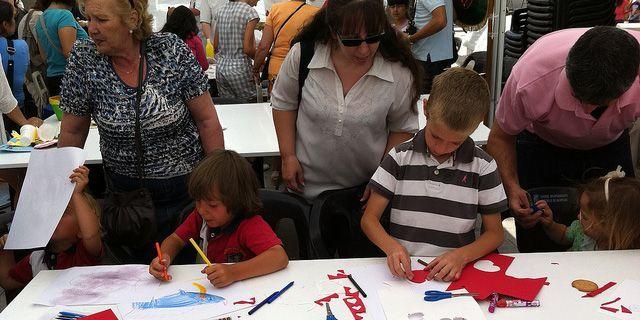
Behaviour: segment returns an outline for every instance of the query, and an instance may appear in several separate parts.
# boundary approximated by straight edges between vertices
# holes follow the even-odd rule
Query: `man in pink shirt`
[[[629,177],[634,175],[629,146],[628,129],[640,114],[640,83],[638,77],[640,62],[640,32],[626,31],[612,27],[595,27],[590,29],[567,29],[552,33],[536,41],[525,53],[514,67],[502,93],[487,146],[490,154],[496,159],[509,200],[510,208],[517,222],[518,247],[521,252],[542,251],[554,251],[562,249],[551,242],[538,224],[541,212],[532,212],[524,190],[544,186],[572,186],[579,183],[595,169],[598,174],[605,173],[621,165]]]

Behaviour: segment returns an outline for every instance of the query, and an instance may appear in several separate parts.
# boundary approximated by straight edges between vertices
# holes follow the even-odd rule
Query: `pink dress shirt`
[[[596,119],[583,109],[587,106],[574,97],[565,72],[565,61],[569,51],[578,38],[589,29],[582,28],[578,29],[567,29],[548,34],[534,43],[519,60],[513,69],[502,93],[496,113],[496,120],[505,133],[516,135],[524,130],[530,131],[549,143],[559,147],[583,150],[588,150],[609,144],[619,137],[624,130],[632,126],[633,121],[640,116],[640,82],[638,76],[627,91],[617,99],[611,102],[600,118]],[[628,31],[632,35],[640,41],[640,32]]]

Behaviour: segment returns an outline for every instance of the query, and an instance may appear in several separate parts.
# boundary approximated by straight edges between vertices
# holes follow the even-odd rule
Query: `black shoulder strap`
[[[143,75],[145,56],[146,41],[142,41],[140,45],[140,53],[138,73],[138,84],[136,90],[135,115],[135,143],[137,154],[137,171],[140,183],[140,187],[142,187],[142,180],[140,180],[144,178],[144,150],[142,144],[140,116],[141,100],[142,95],[143,79],[144,81]]]
[[[308,67],[313,56],[314,55],[315,43],[311,41],[301,40],[300,45],[301,50],[298,74],[298,83],[299,87],[298,92],[298,105],[299,107],[302,97],[302,89],[309,73],[309,69]]]
[[[7,39],[7,51],[9,55],[8,61],[8,65],[7,69],[5,73],[6,73],[7,80],[12,91],[13,91],[14,81],[14,66],[15,64],[14,59],[14,55],[16,51],[14,45],[14,43],[12,39]]]
[[[295,13],[299,11],[306,3],[303,2],[303,3],[286,18],[282,25],[278,30],[275,35],[273,41],[273,45],[275,45],[276,40],[281,30],[284,29],[284,28],[289,20],[295,15]]]

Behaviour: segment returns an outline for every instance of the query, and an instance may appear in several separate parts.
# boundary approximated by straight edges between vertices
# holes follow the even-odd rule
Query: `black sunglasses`
[[[363,43],[361,42],[365,42],[368,44],[372,44],[380,42],[385,33],[383,32],[379,34],[369,36],[364,39],[345,39],[341,38],[339,34],[336,31],[336,34],[339,40],[344,46],[349,47],[355,47],[359,46]]]

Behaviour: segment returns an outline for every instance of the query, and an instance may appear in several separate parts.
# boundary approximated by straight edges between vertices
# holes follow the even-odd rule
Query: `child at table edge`
[[[42,270],[59,270],[79,266],[91,266],[100,264],[103,256],[103,249],[99,222],[100,210],[98,204],[89,194],[84,192],[89,180],[89,169],[83,165],[74,170],[69,178],[75,185],[70,202],[57,225],[51,238],[44,250],[38,250],[31,253],[16,263],[14,259],[13,252],[3,249],[8,235],[0,237],[0,285],[6,290],[10,290],[22,288]]]
[[[271,273],[284,268],[288,265],[288,258],[281,241],[266,222],[257,214],[262,206],[258,193],[258,182],[255,174],[249,163],[235,152],[228,150],[216,150],[201,162],[190,175],[189,192],[192,198],[196,200],[196,208],[176,230],[176,231],[164,240],[161,246],[162,260],[156,258],[150,263],[149,273],[158,279],[163,280],[163,271],[168,270],[172,259],[188,243],[190,238],[203,240],[204,251],[213,264],[202,271],[213,285],[218,288],[228,286],[234,282]]]
[[[410,256],[438,256],[427,265],[429,280],[450,281],[458,279],[465,265],[497,249],[504,238],[500,212],[509,208],[495,161],[468,137],[484,118],[489,109],[490,99],[488,85],[477,73],[461,68],[452,68],[435,77],[432,90],[424,111],[427,118],[427,125],[410,140],[399,145],[390,151],[374,174],[369,184],[372,191],[361,221],[362,230],[372,242],[385,252],[389,269],[393,275],[409,279],[413,278]],[[391,201],[391,217],[390,234],[381,226],[380,217]],[[484,231],[476,240],[474,232],[478,211],[481,215]]]
[[[611,172],[604,177],[592,181],[584,185],[579,199],[580,209],[578,220],[574,220],[569,227],[553,221],[553,213],[547,202],[543,200],[537,201],[536,205],[542,212],[540,220],[544,230],[551,240],[557,243],[571,246],[569,251],[617,250],[640,249],[640,221],[637,213],[640,206],[640,181],[635,178],[624,177],[624,172],[619,165],[618,170]]]

